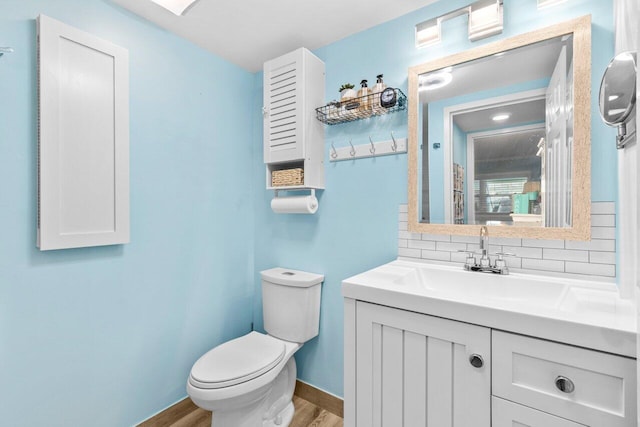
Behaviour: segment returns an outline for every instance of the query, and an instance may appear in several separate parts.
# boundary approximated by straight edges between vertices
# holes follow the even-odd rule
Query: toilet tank
[[[290,342],[303,343],[318,335],[320,310],[321,290],[321,284],[324,279],[323,275],[282,268],[275,268],[261,272],[263,301],[263,315],[264,327],[268,334]]]

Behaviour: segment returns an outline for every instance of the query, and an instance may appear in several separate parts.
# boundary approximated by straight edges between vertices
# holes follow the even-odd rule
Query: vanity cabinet
[[[502,331],[497,329],[347,298],[345,302],[345,427],[379,427],[423,426],[432,427],[508,427],[517,426],[540,427],[628,427],[636,425],[636,374],[635,359]]]
[[[459,426],[490,427],[490,396],[491,364],[490,329],[469,324],[358,301],[357,305],[355,346],[347,344],[347,351],[355,352],[355,387],[357,391],[355,421],[345,418],[346,426],[371,427],[427,426],[432,427]]]

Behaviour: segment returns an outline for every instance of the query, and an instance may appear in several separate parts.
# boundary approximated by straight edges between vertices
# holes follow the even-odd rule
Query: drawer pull
[[[558,390],[559,390],[564,393],[571,393],[575,390],[575,386],[574,384],[570,379],[563,376],[558,376],[555,380],[555,384]]]
[[[472,354],[469,359],[469,361],[472,366],[476,368],[481,368],[484,364],[484,362],[483,357],[477,354]]]

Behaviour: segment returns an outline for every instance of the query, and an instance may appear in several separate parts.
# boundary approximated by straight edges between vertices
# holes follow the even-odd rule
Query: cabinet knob
[[[575,390],[575,386],[574,384],[570,379],[563,376],[558,376],[555,380],[555,384],[557,389],[564,393],[571,393]]]
[[[469,357],[469,361],[472,366],[476,368],[481,368],[484,364],[484,362],[483,357],[477,354],[473,354]]]

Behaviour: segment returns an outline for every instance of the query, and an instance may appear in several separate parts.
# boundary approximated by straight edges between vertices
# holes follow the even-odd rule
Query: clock
[[[392,88],[386,88],[381,92],[380,97],[380,105],[385,108],[390,108],[396,105],[397,99],[395,90]]]

